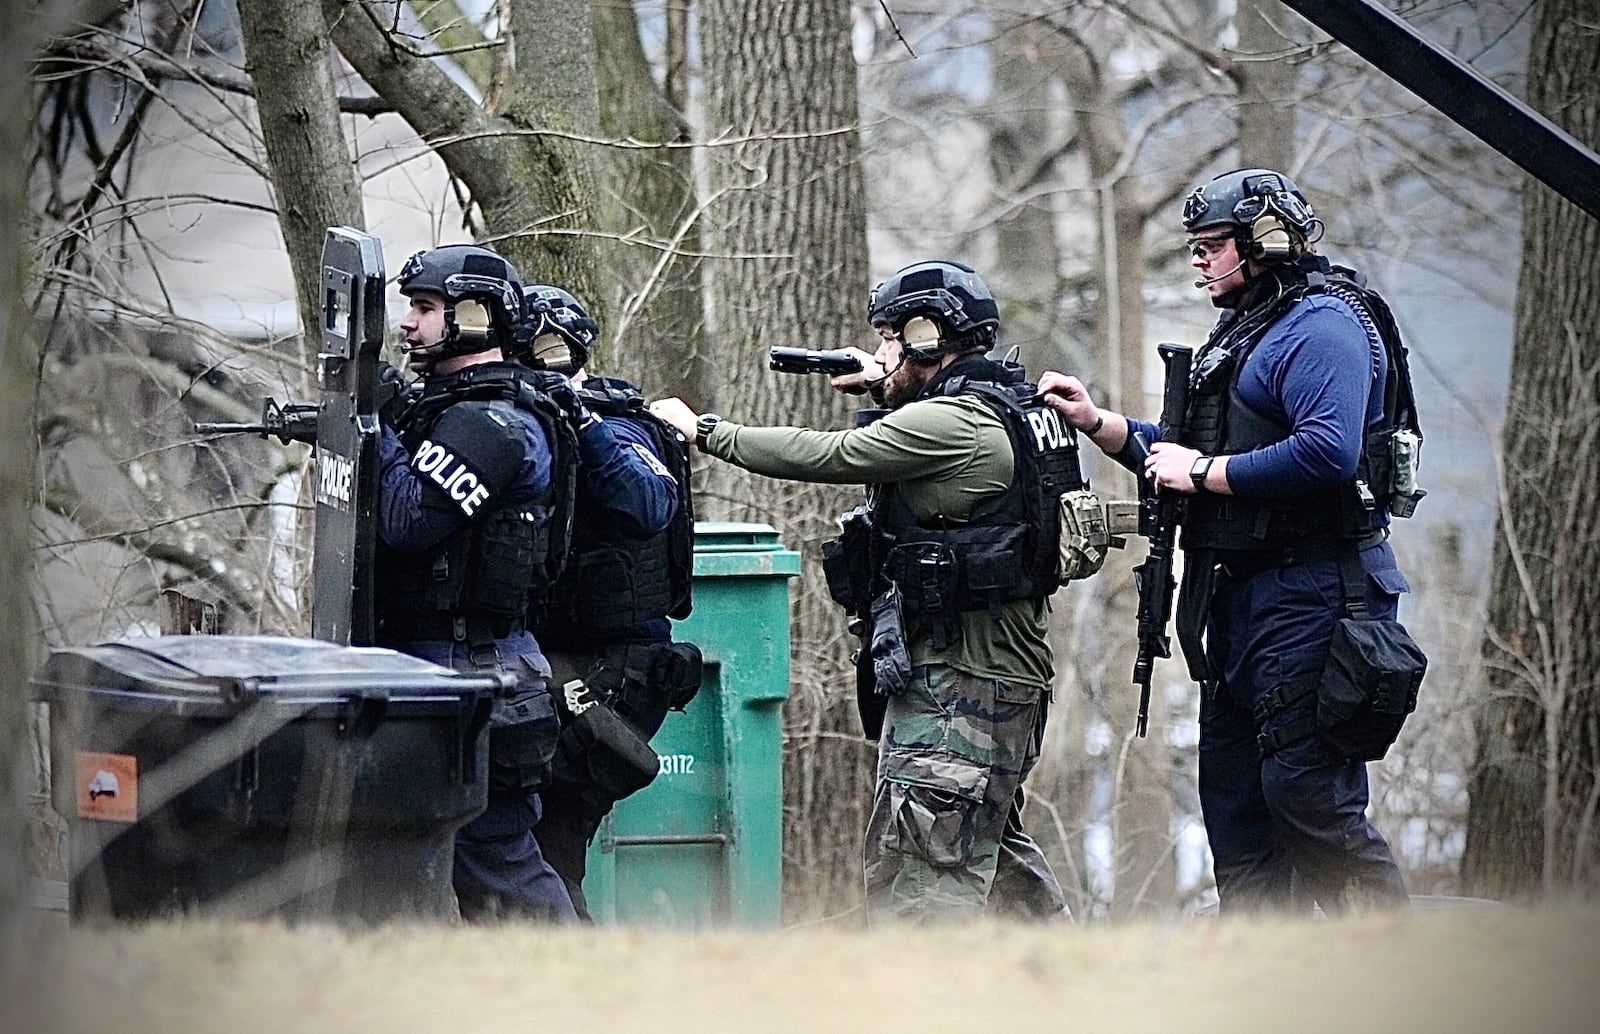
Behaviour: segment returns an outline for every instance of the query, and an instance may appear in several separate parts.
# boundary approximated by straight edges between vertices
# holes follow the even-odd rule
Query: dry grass
[[[1600,1025],[1600,907],[1526,911],[1502,908],[1330,922],[1189,921],[1170,925],[1044,929],[994,925],[955,929],[858,931],[827,929],[687,935],[632,930],[462,929],[393,926],[369,932],[253,924],[190,923],[107,930],[41,930],[26,993],[5,992],[0,1031],[33,1034],[184,1034],[188,1032],[475,1032],[882,1031],[1224,1031],[1507,1034],[1593,1031]]]

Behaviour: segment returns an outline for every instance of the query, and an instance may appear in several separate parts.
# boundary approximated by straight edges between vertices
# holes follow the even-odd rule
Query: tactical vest
[[[1076,433],[1054,410],[1035,400],[1036,390],[1019,364],[972,358],[953,363],[925,389],[921,397],[968,396],[982,400],[1004,424],[1014,455],[1013,479],[1008,489],[976,506],[965,523],[917,522],[897,485],[884,485],[868,518],[880,537],[876,550],[882,555],[881,576],[900,587],[908,621],[920,621],[939,650],[959,637],[961,613],[985,609],[997,619],[1003,604],[1019,600],[1042,600],[1060,587],[1060,497],[1087,486],[1081,471]]]
[[[567,568],[551,593],[551,603],[539,632],[543,645],[557,648],[570,643],[587,643],[624,636],[644,622],[667,617],[682,619],[690,614],[694,516],[687,442],[676,430],[646,410],[644,394],[624,380],[591,376],[585,380],[579,393],[586,407],[603,418],[631,420],[649,432],[654,453],[677,483],[677,505],[667,529],[644,539],[615,525],[603,511],[586,508],[575,523]],[[583,480],[587,472],[579,472],[579,493],[586,492]]]
[[[396,428],[419,471],[430,461],[418,451],[432,449],[430,437],[445,423],[463,419],[449,414],[460,406],[483,410],[478,419],[520,423],[510,409],[531,415],[544,433],[551,455],[551,485],[533,499],[501,504],[495,500],[431,549],[409,554],[384,549],[377,567],[377,598],[384,613],[380,638],[385,643],[427,638],[482,640],[484,630],[497,639],[517,629],[530,606],[541,607],[564,564],[570,540],[577,471],[576,435],[568,417],[513,364],[498,363],[475,366],[427,385]],[[433,477],[447,493],[461,494],[454,482]],[[458,501],[464,509],[471,496]]]
[[[1196,358],[1191,376],[1187,431],[1182,443],[1207,455],[1235,455],[1286,440],[1293,428],[1253,409],[1241,398],[1238,387],[1241,368],[1273,324],[1301,300],[1320,294],[1335,296],[1351,308],[1367,335],[1374,374],[1385,356],[1383,419],[1367,429],[1355,476],[1346,482],[1289,499],[1252,499],[1204,492],[1190,498],[1183,526],[1183,548],[1235,551],[1276,551],[1317,540],[1358,539],[1375,531],[1374,516],[1382,511],[1407,517],[1423,492],[1397,482],[1397,432],[1406,432],[1420,444],[1420,431],[1405,348],[1389,307],[1359,273],[1312,257],[1292,271],[1278,274],[1274,294],[1220,323]]]

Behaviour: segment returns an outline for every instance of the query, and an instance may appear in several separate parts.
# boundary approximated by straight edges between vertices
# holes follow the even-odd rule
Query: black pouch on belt
[[[887,590],[874,600],[871,611],[872,621],[872,636],[869,649],[875,676],[877,693],[884,696],[899,694],[909,684],[912,668],[905,632],[902,599],[898,586],[891,581]]]
[[[1414,710],[1428,659],[1401,623],[1395,620],[1368,618],[1364,602],[1355,595],[1363,582],[1358,562],[1353,555],[1340,561],[1348,614],[1337,622],[1317,693],[1317,730],[1322,739],[1345,758],[1358,761],[1379,760],[1395,741],[1407,716]]]
[[[554,772],[558,781],[582,786],[611,802],[619,801],[650,784],[659,772],[659,760],[654,750],[606,705],[595,704],[586,708],[563,729],[557,745]]]

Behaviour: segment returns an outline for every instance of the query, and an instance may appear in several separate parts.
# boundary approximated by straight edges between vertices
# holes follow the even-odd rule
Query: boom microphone
[[[1196,288],[1204,288],[1227,278],[1237,272],[1244,266],[1246,259],[1241,257],[1236,265],[1224,273],[1213,277],[1197,279],[1192,285]]]

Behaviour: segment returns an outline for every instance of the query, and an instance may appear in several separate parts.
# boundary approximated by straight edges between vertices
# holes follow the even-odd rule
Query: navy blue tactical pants
[[[492,782],[486,810],[463,826],[456,834],[452,880],[462,918],[470,922],[503,919],[532,919],[559,922],[575,922],[576,913],[563,881],[544,857],[532,831],[541,818],[541,802],[537,791],[496,788]],[[531,634],[524,632],[495,642],[496,661],[500,670],[518,676],[518,694],[548,694],[549,664]],[[465,643],[432,640],[407,643],[400,648],[405,652],[440,665],[461,669],[468,666]],[[550,722],[556,722],[554,707],[549,705]]]
[[[586,874],[587,850],[612,803],[599,803],[587,787],[573,784],[558,778],[543,792],[544,815],[534,831],[540,847],[563,882],[580,921],[593,922],[582,887]],[[551,651],[549,657],[553,672],[551,684],[560,688],[573,678],[591,681],[594,665],[604,657],[616,672],[624,668],[618,654],[627,644],[616,644],[610,649]],[[667,714],[666,698],[657,694],[640,694],[634,698],[638,706],[620,708],[619,717],[647,742],[660,730]],[[608,691],[620,692],[620,685]]]
[[[1403,879],[1384,838],[1365,817],[1369,794],[1365,764],[1344,759],[1311,733],[1262,758],[1254,706],[1276,687],[1323,667],[1336,621],[1344,614],[1338,562],[1326,559],[1232,578],[1224,567],[1210,611],[1206,649],[1213,670],[1222,676],[1213,692],[1201,694],[1198,786],[1222,910],[1284,908],[1309,910],[1313,898],[1329,913],[1364,904],[1403,904],[1407,899]],[[1367,606],[1373,618],[1395,617],[1399,594],[1409,589],[1386,542],[1362,551]],[[1315,714],[1315,693],[1304,695],[1265,721],[1265,732]]]

